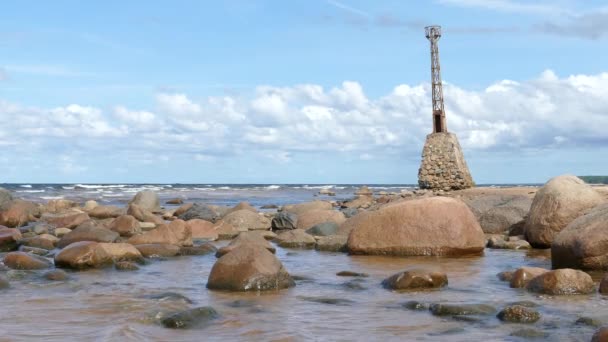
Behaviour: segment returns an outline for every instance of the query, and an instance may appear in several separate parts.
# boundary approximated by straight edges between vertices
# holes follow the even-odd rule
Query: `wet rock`
[[[422,311],[423,310],[429,310],[429,304],[420,302],[418,301],[409,301],[401,305],[404,307],[410,310]]]
[[[0,252],[11,251],[17,249],[18,245],[18,241],[22,238],[21,232],[17,229],[12,228],[8,228],[0,226]]]
[[[526,307],[530,308],[537,307],[540,306],[534,302],[530,301],[529,301],[523,300],[525,301],[519,301],[508,304],[511,305],[517,305]]]
[[[580,325],[582,325],[594,327],[598,327],[602,326],[603,323],[600,321],[596,319],[589,317],[579,317],[575,322],[575,324]]]
[[[337,234],[339,227],[338,223],[332,222],[325,222],[318,224],[306,230],[307,233],[314,236],[329,236]]]
[[[484,233],[503,233],[509,231],[512,227],[521,223],[529,211],[532,201],[529,197],[517,195],[516,196],[504,195],[482,195],[464,200],[478,219]]]
[[[509,282],[512,280],[514,271],[504,271],[497,274],[497,278],[502,281],[506,281]]]
[[[549,336],[549,334],[540,330],[528,328],[523,328],[525,329],[519,329],[513,332],[510,336],[526,338],[530,339],[533,338],[545,338]]]
[[[99,205],[92,208],[87,211],[87,212],[90,217],[98,219],[102,219],[115,218],[127,213],[121,208],[114,206],[109,206]]]
[[[164,301],[181,301],[189,304],[193,304],[194,302],[192,300],[185,296],[179,293],[173,292],[163,292],[161,293],[148,295],[144,296],[144,298],[155,299],[153,300]]]
[[[526,284],[526,289],[532,292],[554,295],[563,295],[586,294],[594,292],[595,286],[591,277],[586,273],[578,270],[570,269],[559,269],[544,273],[534,278]]]
[[[8,252],[4,257],[3,261],[5,265],[12,269],[23,270],[32,270],[45,269],[51,267],[53,264],[46,259],[42,257],[35,255],[22,252]]]
[[[276,239],[278,235],[275,233],[271,231],[259,231],[263,237],[267,240],[272,241]]]
[[[277,236],[276,241],[279,246],[285,248],[299,248],[310,249],[315,247],[316,241],[313,236],[309,235],[304,230],[296,229],[282,232]]]
[[[178,255],[180,252],[180,247],[175,245],[167,244],[139,244],[135,246],[140,253],[145,257],[172,257]]]
[[[184,221],[179,219],[170,222],[169,224],[163,224],[154,229],[139,235],[135,235],[128,239],[128,243],[135,245],[142,244],[170,244],[178,246],[192,246],[192,233],[190,229]]]
[[[64,281],[68,279],[69,275],[64,271],[59,269],[56,269],[45,272],[43,275],[43,279],[44,278],[51,281]]]
[[[165,328],[180,329],[201,328],[213,320],[214,320],[220,317],[216,310],[211,307],[200,307],[198,308],[190,309],[172,314],[162,319],[161,323]]]
[[[363,285],[364,280],[360,278],[356,278],[341,284],[341,287],[347,290],[354,291],[361,291],[369,289],[367,287]]]
[[[176,210],[175,215],[179,218],[186,221],[193,219],[200,219],[212,222],[215,222],[220,219],[220,214],[207,205],[202,204],[198,203],[194,203],[196,204],[188,205],[190,207],[182,213],[180,213],[180,209]]]
[[[218,235],[218,240],[225,240],[232,239],[239,235],[241,232],[230,224],[223,221],[224,220],[220,220],[215,223],[214,229],[216,230],[216,231]]]
[[[351,231],[348,241],[348,248],[351,254],[370,254],[412,256],[418,255],[429,256],[446,256],[477,255],[482,254],[485,246],[485,236],[472,212],[462,201],[445,197],[429,197],[390,204],[376,211],[363,212],[348,220],[340,227],[340,231]],[[438,211],[444,214],[437,215]]]
[[[20,240],[21,244],[26,246],[44,249],[46,250],[50,250],[54,249],[56,245],[59,240],[60,239],[52,235],[47,234],[43,234],[37,236]]]
[[[335,196],[336,194],[335,192],[327,188],[323,188],[317,193],[320,195]]]
[[[357,208],[345,208],[341,210],[341,211],[347,219],[348,218],[355,216],[359,212]]]
[[[366,273],[363,273],[351,271],[341,271],[335,274],[338,276],[345,277],[368,277],[370,276]]]
[[[129,261],[133,260],[137,261],[142,260],[142,255],[135,247],[129,244],[119,243],[101,243],[89,241],[82,241],[73,243],[64,248],[55,257],[55,264],[59,267],[64,267],[77,269],[94,268],[102,267],[110,265],[116,262],[125,260]]]
[[[207,286],[210,289],[236,291],[255,291],[276,290],[295,286],[295,282],[291,277],[280,261],[268,249],[256,244],[244,244],[226,254],[217,260],[212,269],[209,276]]]
[[[348,237],[343,235],[333,235],[331,236],[324,236],[319,238],[316,242],[315,249],[319,251],[332,252],[347,252],[347,243]]]
[[[278,212],[274,217],[271,222],[271,226],[272,230],[287,230],[296,229],[298,220],[298,216],[294,213],[288,212],[282,211],[284,212]]]
[[[134,217],[130,215],[122,215],[112,220],[109,229],[117,233],[121,236],[125,237],[129,237],[136,234],[141,233],[141,228],[138,220]]]
[[[448,279],[446,273],[436,272],[431,272],[424,270],[413,269],[395,274],[385,279],[382,283],[383,287],[393,290],[415,290],[437,288],[445,287],[448,283]]]
[[[75,228],[84,222],[91,220],[88,214],[80,212],[67,212],[69,213],[57,214],[46,214],[42,215],[41,220],[45,221],[50,225],[57,228],[61,228],[63,227],[71,229]]]
[[[258,213],[244,209],[231,212],[223,217],[223,221],[231,225],[238,230],[242,231],[255,230],[270,230],[271,226],[271,220],[267,217]]]
[[[586,214],[578,217],[571,222],[556,236],[551,248],[552,264],[552,268],[568,268],[598,270],[604,270],[608,269],[608,203],[596,207]]]
[[[119,238],[119,234],[108,229],[100,227],[93,221],[86,221],[78,226],[78,227],[62,237],[57,243],[57,248],[63,248],[75,242],[83,241],[106,242],[110,243],[115,241]]]
[[[159,225],[164,223],[164,220],[160,217],[154,214],[153,212],[143,208],[138,205],[134,204],[130,204],[127,209],[127,214],[132,216],[139,221],[144,222],[150,222]]]
[[[186,222],[187,226],[189,226],[192,232],[192,239],[202,239],[206,240],[213,241],[218,239],[218,234],[216,230],[216,225],[212,222],[199,219],[193,219]]]
[[[56,237],[60,238],[67,234],[71,232],[73,230],[66,228],[56,228],[53,232],[53,233]]]
[[[292,205],[287,205],[282,208],[282,211],[289,212],[299,215],[312,210],[332,210],[333,208],[332,203],[325,201],[311,201],[313,202],[308,202]]]
[[[608,274],[604,275],[600,282],[599,287],[599,293],[604,295],[608,295]]]
[[[210,243],[206,243],[201,245],[189,247],[180,247],[179,255],[183,255],[198,256],[202,255],[213,254],[217,253],[217,248],[211,244]]]
[[[526,239],[533,247],[550,247],[556,235],[565,228],[569,223],[604,201],[601,195],[579,178],[571,175],[563,175],[551,179],[537,192],[534,198],[525,226]]]
[[[493,306],[485,304],[440,304],[439,303],[430,305],[430,310],[433,315],[438,316],[448,316],[471,315],[489,315],[493,314],[497,311]]]
[[[343,213],[339,211],[331,210],[310,210],[305,212],[298,215],[297,228],[300,229],[307,230],[319,224],[323,223],[332,222],[338,225],[345,223],[346,219]]]
[[[118,261],[120,262],[116,262],[115,265],[116,270],[121,271],[132,271],[139,270],[139,267],[134,263],[130,261]]]
[[[505,308],[497,314],[497,318],[502,321],[516,323],[533,323],[539,320],[541,316],[539,312],[535,310],[522,306],[517,305],[513,305]]]
[[[254,231],[252,232],[245,232],[241,233],[233,240],[226,246],[219,249],[215,255],[219,258],[226,254],[243,246],[248,245],[256,245],[261,246],[266,249],[272,253],[276,253],[276,248],[264,238],[261,232]]]
[[[25,253],[32,254],[40,256],[44,256],[49,254],[49,250],[45,249],[21,245],[18,250]]]
[[[83,211],[88,212],[93,209],[99,205],[98,202],[97,202],[93,200],[87,200],[84,204],[82,208]]]
[[[592,337],[591,342],[607,342],[608,340],[608,327],[602,327],[597,330],[596,331]]]
[[[34,233],[38,235],[47,234],[49,233],[49,226],[44,224],[39,224],[35,226],[34,227],[32,230]]]
[[[343,306],[347,306],[351,305],[355,302],[354,301],[347,299],[340,298],[326,297],[320,297],[302,296],[298,296],[298,298],[305,301],[317,303],[322,304],[334,305]]]
[[[142,232],[143,231],[149,231],[155,228],[156,228],[157,225],[155,223],[149,222],[139,222],[139,226]]]
[[[532,279],[544,273],[550,271],[544,268],[532,267],[522,267],[513,272],[512,277],[510,281],[510,288],[522,288],[526,286]]]
[[[156,212],[160,211],[160,203],[158,195],[153,191],[148,190],[144,190],[137,193],[134,197],[128,204],[134,204],[145,210],[152,212]]]
[[[165,202],[166,204],[175,205],[182,205],[184,203],[183,199],[179,198],[173,198],[175,199],[170,199]]]
[[[37,216],[40,214],[39,206],[34,203],[17,199],[5,204],[0,212],[0,225],[8,227],[20,227],[25,225],[29,222],[35,221]]]
[[[0,275],[0,290],[9,288],[10,286],[10,284],[7,278],[1,274]]]

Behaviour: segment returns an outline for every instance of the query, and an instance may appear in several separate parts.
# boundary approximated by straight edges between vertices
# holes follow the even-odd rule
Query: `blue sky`
[[[117,1],[89,2],[61,1],[9,1],[2,4],[0,19],[0,182],[369,183],[415,183],[424,137],[431,130],[429,50],[423,27],[431,23],[444,26],[440,46],[449,130],[458,134],[476,183],[542,182],[558,173],[607,174],[608,127],[608,8],[603,1],[440,0],[424,1],[295,0],[291,1]]]

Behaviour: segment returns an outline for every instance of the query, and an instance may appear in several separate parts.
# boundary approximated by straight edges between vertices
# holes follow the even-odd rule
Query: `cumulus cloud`
[[[301,153],[312,153],[322,159],[331,154],[347,153],[360,160],[376,160],[397,155],[418,158],[426,135],[431,132],[431,89],[429,84],[399,85],[386,95],[369,99],[360,83],[348,81],[339,86],[328,89],[312,84],[283,87],[260,86],[248,97],[211,97],[196,101],[188,94],[159,93],[147,109],[133,109],[118,105],[110,111],[83,105],[74,104],[49,109],[28,107],[0,100],[0,118],[8,124],[0,128],[0,146],[22,142],[33,149],[43,149],[50,145],[68,152],[75,146],[65,142],[71,138],[83,154],[94,150],[98,152],[132,151],[134,160],[170,162],[173,155],[180,154],[201,162],[221,160],[225,156],[255,155],[277,163],[289,163]],[[608,134],[604,128],[608,126],[608,73],[560,77],[551,71],[546,71],[534,79],[525,81],[502,80],[479,90],[470,90],[448,83],[444,84],[448,130],[457,133],[465,150],[505,151],[516,154],[520,151],[604,145],[608,144]],[[70,170],[77,164],[71,159],[63,161]]]

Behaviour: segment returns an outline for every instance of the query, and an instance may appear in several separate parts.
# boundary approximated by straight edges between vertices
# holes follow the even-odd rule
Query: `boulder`
[[[608,270],[608,204],[602,204],[593,209],[589,213],[575,219],[563,230],[556,236],[551,247],[552,268],[569,268],[595,270]]]
[[[161,319],[161,323],[165,328],[180,329],[202,328],[211,321],[217,319],[219,315],[216,310],[211,307],[197,307],[199,308],[190,309],[183,311],[173,313]]]
[[[183,214],[191,208],[192,208],[193,204],[194,203],[186,203],[177,208],[173,213],[176,217],[181,215]]]
[[[537,192],[532,203],[531,208],[526,220],[525,227],[526,240],[534,247],[546,248],[551,246],[553,241],[557,234],[565,228],[568,224],[594,207],[603,202],[602,196],[591,187],[575,176],[569,175],[563,175],[551,179]]]
[[[238,235],[235,239],[231,241],[229,245],[223,247],[218,250],[216,256],[220,257],[237,249],[243,246],[248,245],[257,245],[267,249],[272,253],[275,253],[276,251],[275,247],[265,239],[261,232],[257,231],[250,232],[243,232]]]
[[[240,210],[247,210],[252,212],[257,213],[257,210],[247,202],[240,202],[235,206],[227,210],[222,216],[226,215],[232,212]]]
[[[483,231],[490,234],[503,233],[508,231],[517,225],[521,225],[529,211],[532,201],[528,196],[516,195],[481,195],[463,199],[471,209],[477,218]]]
[[[331,236],[337,234],[340,225],[334,222],[324,222],[313,226],[305,231],[307,232],[307,233],[314,236]]]
[[[29,238],[22,239],[20,242],[22,245],[31,247],[40,248],[47,250],[51,250],[55,248],[57,243],[60,240],[57,237],[49,234],[43,234]]]
[[[139,244],[135,246],[140,253],[145,257],[172,257],[178,255],[180,252],[180,247],[175,245],[167,244]]]
[[[586,294],[594,292],[595,288],[595,284],[591,277],[586,273],[578,270],[570,269],[559,269],[543,273],[529,281],[526,287],[527,290],[532,292],[553,295],[563,295]]]
[[[125,237],[129,237],[137,234],[141,232],[141,227],[140,229],[139,221],[134,217],[130,215],[122,215],[112,220],[109,229],[117,233],[121,236]]]
[[[14,199],[10,191],[4,188],[0,187],[0,210],[5,210],[11,203]]]
[[[541,316],[539,312],[533,309],[524,306],[518,305],[512,305],[505,308],[497,314],[497,318],[502,321],[514,323],[533,323],[539,320]]]
[[[293,205],[287,205],[282,208],[282,211],[290,212],[299,215],[308,211],[313,210],[331,210],[334,208],[330,202],[322,201],[313,201],[311,202],[306,202]]]
[[[239,247],[219,258],[212,268],[209,276],[207,285],[208,289],[235,291],[254,291],[277,290],[290,287],[295,286],[295,282],[275,255],[262,246],[254,244],[247,244]]]
[[[174,198],[166,201],[165,203],[171,205],[182,205],[184,202],[185,201],[181,198]]]
[[[216,222],[214,228],[216,231],[220,240],[232,239],[239,235],[242,232],[240,231],[230,224],[225,222],[222,220]]]
[[[448,283],[448,279],[446,273],[414,269],[397,273],[385,279],[382,283],[383,287],[388,289],[401,291],[402,290],[410,290],[431,289],[445,287]]]
[[[599,287],[599,293],[604,295],[608,295],[608,274],[604,275],[600,282]]]
[[[98,202],[97,202],[93,200],[87,200],[84,204],[82,208],[82,210],[86,212],[90,211],[99,205]]]
[[[43,279],[44,277],[46,280],[55,281],[64,281],[68,279],[69,275],[63,270],[59,269],[56,269],[45,272],[43,275]]]
[[[67,234],[71,232],[72,230],[68,228],[56,228],[53,232],[53,233],[56,237],[60,238]]]
[[[346,219],[343,213],[339,211],[331,210],[310,210],[299,215],[298,214],[297,228],[300,229],[306,230],[316,225],[327,222],[332,222],[338,225],[345,223]]]
[[[314,248],[319,251],[334,252],[345,252],[347,249],[347,241],[348,237],[343,235],[333,235],[329,236],[323,236],[318,239]]]
[[[114,206],[97,205],[87,211],[88,215],[93,218],[100,219],[116,218],[117,217],[125,214],[126,213],[124,209]]]
[[[178,220],[173,221],[168,224],[163,224],[154,229],[139,235],[135,235],[128,239],[128,243],[135,245],[142,244],[170,244],[178,246],[192,246],[192,233],[190,229],[183,220]]]
[[[61,237],[61,238],[57,243],[57,247],[63,248],[75,242],[83,241],[106,242],[114,242],[119,238],[119,234],[108,229],[100,227],[93,221],[88,221],[81,224],[75,229]]]
[[[57,228],[61,228],[63,227],[71,229],[75,228],[79,225],[86,221],[91,220],[88,214],[80,212],[67,212],[69,213],[57,214],[46,214],[42,215],[41,220],[46,222],[50,225]]]
[[[361,208],[366,209],[364,208],[368,208],[374,203],[374,199],[370,194],[369,196],[365,195],[361,195],[351,200],[344,202],[342,205],[343,208],[357,209]]]
[[[17,249],[18,245],[18,241],[22,238],[21,232],[17,229],[0,226],[0,252],[11,251]]]
[[[271,223],[270,219],[263,215],[256,212],[252,212],[248,210],[245,209],[241,210],[234,211],[226,215],[222,220],[230,224],[239,231],[256,230],[269,230],[271,227]]]
[[[12,269],[23,270],[32,270],[45,269],[51,267],[53,264],[46,259],[42,257],[35,255],[27,253],[21,252],[10,252],[5,255],[3,261],[6,266]]]
[[[220,219],[220,215],[208,205],[197,203],[190,205],[187,204],[182,207],[189,206],[182,214],[180,211],[181,207],[176,210],[175,215],[179,218],[186,221],[193,219],[200,219],[212,222],[215,222]]]
[[[199,219],[193,219],[186,222],[187,226],[191,229],[192,233],[192,239],[203,239],[213,241],[218,239],[218,233],[216,230],[216,225],[211,222]]]
[[[351,254],[369,254],[415,256],[448,256],[477,255],[482,254],[486,243],[484,234],[475,217],[468,207],[462,201],[445,197],[429,197],[390,204],[378,210],[361,213],[349,219],[340,227],[340,231],[351,231],[348,241],[348,249]]]
[[[298,216],[293,213],[284,211],[282,212],[278,212],[274,217],[271,222],[271,226],[272,230],[285,230],[296,229],[298,220]]]
[[[315,238],[311,235],[307,234],[304,230],[300,229],[293,230],[284,231],[277,235],[276,241],[278,246],[286,248],[314,248],[316,242]]]
[[[549,270],[543,268],[533,267],[522,267],[513,272],[510,281],[510,288],[522,288],[526,286],[532,279],[544,273],[549,272]]]
[[[214,255],[217,251],[217,248],[213,245],[210,243],[203,243],[205,244],[194,246],[189,246],[183,247],[183,246],[179,248],[179,255],[205,255],[213,253]]]
[[[161,208],[160,207],[160,203],[158,195],[153,191],[149,190],[145,190],[137,193],[131,201],[129,201],[129,205],[134,204],[138,206],[144,210],[152,212],[159,212]]]
[[[64,248],[55,257],[55,264],[59,267],[65,267],[77,269],[94,268],[107,266],[119,261],[142,260],[142,255],[135,247],[129,244],[121,243],[101,243],[89,241],[82,241],[73,243]]]
[[[135,204],[130,204],[127,210],[127,214],[132,216],[139,221],[144,222],[150,222],[159,225],[164,223],[164,220],[160,217],[156,215],[152,212]]]
[[[355,193],[355,195],[360,196],[372,196],[373,194],[372,190],[367,186],[361,186]]]
[[[44,211],[48,213],[60,213],[70,210],[68,209],[74,208],[78,206],[78,203],[75,202],[70,200],[62,199],[54,199],[48,201],[44,208]]]
[[[37,216],[40,214],[40,210],[38,206],[34,203],[26,201],[20,200],[14,200],[11,202],[6,204],[2,211],[0,213],[0,225],[8,227],[20,227],[25,225],[29,222],[35,221]]]

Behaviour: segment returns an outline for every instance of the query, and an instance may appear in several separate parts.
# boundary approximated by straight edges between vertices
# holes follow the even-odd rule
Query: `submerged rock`
[[[192,300],[185,296],[181,294],[174,292],[163,292],[161,293],[148,295],[144,296],[144,298],[155,299],[155,300],[164,301],[182,301],[189,304],[193,304],[194,302]]]
[[[549,336],[549,334],[543,331],[535,329],[527,328],[523,328],[525,329],[520,329],[515,331],[510,335],[512,336],[526,338],[545,338]]]
[[[438,303],[430,305],[430,310],[433,315],[438,316],[448,316],[471,315],[489,315],[493,314],[497,311],[493,306],[485,304],[443,304]]]
[[[69,275],[64,271],[60,269],[56,269],[45,272],[43,275],[44,278],[48,280],[55,281],[63,281],[68,279]]]
[[[302,296],[298,296],[298,298],[305,301],[323,304],[335,305],[344,306],[353,305],[354,301],[347,299],[340,298],[326,297],[320,297]]]
[[[550,271],[544,268],[532,267],[522,267],[513,272],[512,277],[510,281],[510,287],[515,288],[522,288],[526,286],[532,279],[544,273]]]
[[[447,275],[444,273],[413,269],[414,270],[409,270],[395,274],[390,277],[385,279],[382,283],[383,287],[393,290],[417,290],[424,289],[439,288],[448,285],[448,280]]]
[[[363,273],[351,271],[341,271],[335,274],[338,276],[347,277],[368,277],[370,276],[366,273]]]
[[[221,248],[217,251],[216,256],[220,257],[226,254],[243,246],[248,245],[256,245],[261,246],[265,248],[272,253],[276,253],[276,248],[269,242],[263,237],[262,233],[257,231],[251,232],[243,232],[238,235],[235,239],[231,241],[229,245]]]
[[[165,328],[181,329],[200,328],[211,321],[220,317],[218,313],[213,307],[200,307],[198,308],[190,309],[172,314],[162,319],[161,323]]]
[[[586,294],[594,292],[595,288],[595,284],[591,277],[586,273],[578,270],[570,269],[559,269],[543,273],[534,278],[526,284],[526,289],[532,292],[554,295],[563,295]]]
[[[4,275],[0,274],[0,290],[9,288],[10,286],[10,284],[8,280]]]
[[[599,293],[604,295],[608,295],[608,274],[604,275],[600,282],[599,287]]]
[[[141,254],[145,257],[172,257],[178,255],[180,252],[180,247],[175,245],[167,244],[139,244],[135,246]]]
[[[215,253],[217,252],[217,248],[213,245],[210,243],[206,243],[201,245],[195,246],[180,247],[179,255],[188,255],[192,256],[197,255],[197,256],[210,254]]]
[[[100,243],[89,241],[82,241],[73,243],[61,250],[55,257],[55,264],[59,267],[65,267],[79,269],[104,267],[110,265],[115,262],[126,260],[133,260],[137,261],[142,260],[142,255],[135,247],[129,244],[121,243]]]
[[[307,234],[304,230],[300,229],[295,229],[282,232],[277,236],[276,240],[277,244],[281,247],[288,248],[302,248],[307,249],[314,248],[316,241],[312,235]]]
[[[133,204],[137,205],[143,209],[153,212],[157,212],[160,211],[160,203],[158,195],[153,191],[149,190],[145,190],[137,193],[131,201],[129,201],[129,204]]]
[[[535,310],[523,306],[517,305],[513,305],[505,308],[497,314],[497,318],[503,321],[515,323],[533,323],[539,320],[541,316],[539,312]]]
[[[332,222],[324,222],[316,225],[306,230],[306,234],[307,233],[314,236],[331,236],[337,234],[339,227],[338,223]]]
[[[411,310],[421,311],[424,310],[429,310],[429,304],[420,302],[418,301],[409,301],[407,302],[402,304],[403,307],[408,309]]]
[[[332,235],[330,236],[325,236],[319,237],[316,242],[315,249],[319,251],[332,252],[347,252],[347,243],[348,237],[343,235]]]
[[[23,270],[32,270],[45,269],[51,267],[52,263],[46,259],[42,257],[35,255],[27,253],[21,252],[10,252],[4,256],[3,262],[7,266],[12,269]]]
[[[132,271],[139,270],[139,267],[134,263],[130,261],[118,261],[120,262],[116,262],[115,265],[116,270],[123,271]]]
[[[17,249],[18,245],[18,241],[22,238],[22,234],[18,229],[2,227],[0,225],[0,252],[4,252],[11,251]]]
[[[298,220],[298,216],[294,213],[288,212],[282,211],[284,212],[278,212],[274,217],[271,222],[272,230],[287,230],[296,229]]]

